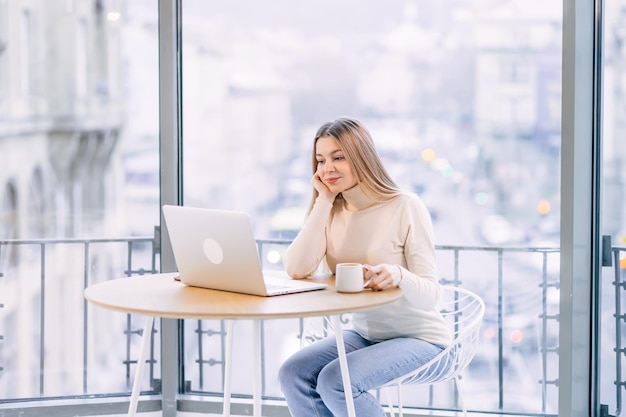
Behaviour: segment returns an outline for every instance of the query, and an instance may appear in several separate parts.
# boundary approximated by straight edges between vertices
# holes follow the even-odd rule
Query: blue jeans
[[[396,338],[380,342],[374,342],[364,338],[354,331],[345,329],[344,338],[351,384],[357,417],[381,417],[385,415],[383,408],[373,395],[367,392],[417,368],[431,359],[442,351],[442,347],[414,338]],[[335,337],[329,337],[302,349],[286,360],[279,370],[279,380],[292,417],[334,417],[348,416]]]

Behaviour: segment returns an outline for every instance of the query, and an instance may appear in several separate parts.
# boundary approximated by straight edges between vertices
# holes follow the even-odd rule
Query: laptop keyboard
[[[273,291],[286,290],[292,288],[292,287],[285,285],[273,283],[270,283],[266,282],[266,287],[267,291]]]
[[[288,277],[284,271],[277,271],[277,275],[274,270],[268,273],[264,273],[265,284],[267,293],[273,295],[298,292],[306,291],[325,288],[327,286],[322,283],[322,287],[316,286],[316,283],[312,283],[307,281],[294,280]],[[311,285],[315,285],[312,288]]]

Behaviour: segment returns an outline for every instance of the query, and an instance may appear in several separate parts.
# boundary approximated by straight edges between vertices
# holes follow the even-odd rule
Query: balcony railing
[[[0,404],[5,410],[18,403],[57,399],[73,399],[129,396],[142,326],[133,317],[87,305],[82,296],[85,287],[102,280],[157,272],[160,236],[156,236],[107,239],[0,240]],[[475,412],[550,416],[557,415],[558,382],[559,254],[558,248],[456,246],[440,245],[437,250],[441,283],[461,285],[480,294],[487,306],[479,352],[464,376],[469,408]],[[180,320],[182,342],[180,366],[185,368],[182,394],[219,397],[223,391],[224,369],[225,324],[217,320]],[[298,347],[302,327],[301,320],[265,321],[262,326],[262,394],[265,399],[283,401],[275,376],[282,358]],[[410,407],[454,411],[458,406],[452,385],[433,387],[406,387],[405,402]],[[621,394],[624,384],[620,369],[623,352],[620,329],[626,317],[621,311],[621,291],[626,288],[620,262],[626,248],[614,247],[616,344],[615,349],[617,405],[621,409]],[[152,349],[142,387],[142,394],[160,394],[159,344],[153,338]],[[265,268],[281,268],[280,257],[289,241],[281,240],[258,240],[259,253]],[[244,359],[234,364],[233,398],[250,398],[249,365]],[[235,330],[235,357],[246,357],[247,344],[236,341],[246,340],[246,323],[238,323]],[[107,404],[95,404],[100,414],[107,414]],[[156,325],[152,336],[160,331]]]
[[[90,359],[94,329],[90,326],[92,310],[81,294],[87,286],[111,272],[111,278],[156,273],[160,239],[156,235],[145,237],[87,239],[58,239],[0,240],[0,350],[0,402],[24,401],[37,401],[47,398],[67,398],[90,397],[93,393],[89,386],[89,377],[104,370],[90,370]],[[132,317],[126,314],[123,327],[125,354],[122,360],[124,381],[119,392],[107,392],[102,395],[125,394],[131,379],[134,361],[131,349],[135,342],[133,337],[141,332],[133,328]],[[57,369],[58,362],[66,362],[73,361],[74,372],[65,374]],[[69,334],[74,344],[69,344],[62,338]],[[152,365],[156,362],[153,349],[149,360]],[[68,311],[71,316],[53,319]],[[77,299],[67,300],[67,293],[73,294]],[[25,338],[29,340],[27,347],[20,344]],[[137,258],[142,258],[143,266],[137,266]],[[63,308],[67,304],[75,304],[73,309]],[[154,367],[150,366],[151,379]]]
[[[622,335],[622,328],[626,323],[626,313],[623,309],[621,300],[625,293],[626,287],[626,247],[612,247],[612,260],[611,265],[606,265],[612,267],[614,272],[614,279],[612,283],[614,287],[614,297],[615,339],[615,346],[614,350],[615,356],[615,399],[616,407],[615,416],[620,416],[622,411],[623,395],[624,387],[626,387],[625,375],[622,374],[622,359],[626,353],[626,349]]]

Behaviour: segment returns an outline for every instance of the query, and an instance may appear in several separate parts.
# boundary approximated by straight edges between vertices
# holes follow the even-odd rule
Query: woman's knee
[[[343,398],[343,382],[338,361],[335,361],[324,367],[320,372],[318,376],[317,390],[322,399],[329,400],[338,396],[336,395],[342,395],[341,401]]]
[[[294,378],[296,378],[297,374],[296,369],[298,369],[297,365],[293,362],[296,362],[292,356],[282,363],[278,371],[278,379],[281,386],[287,385],[293,382]]]
[[[278,370],[278,378],[282,387],[290,386],[300,381],[304,381],[310,376],[313,371],[311,358],[301,354],[298,352],[285,360]]]

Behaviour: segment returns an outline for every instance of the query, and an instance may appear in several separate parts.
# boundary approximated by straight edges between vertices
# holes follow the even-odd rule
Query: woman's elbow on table
[[[302,268],[295,267],[287,264],[285,264],[285,269],[288,275],[293,278],[296,279],[301,279],[306,278],[313,274],[314,271],[308,271]]]
[[[321,260],[319,257],[315,256],[305,255],[295,250],[293,246],[289,246],[283,257],[283,263],[285,270],[289,276],[295,279],[299,279],[306,278],[314,274]]]

